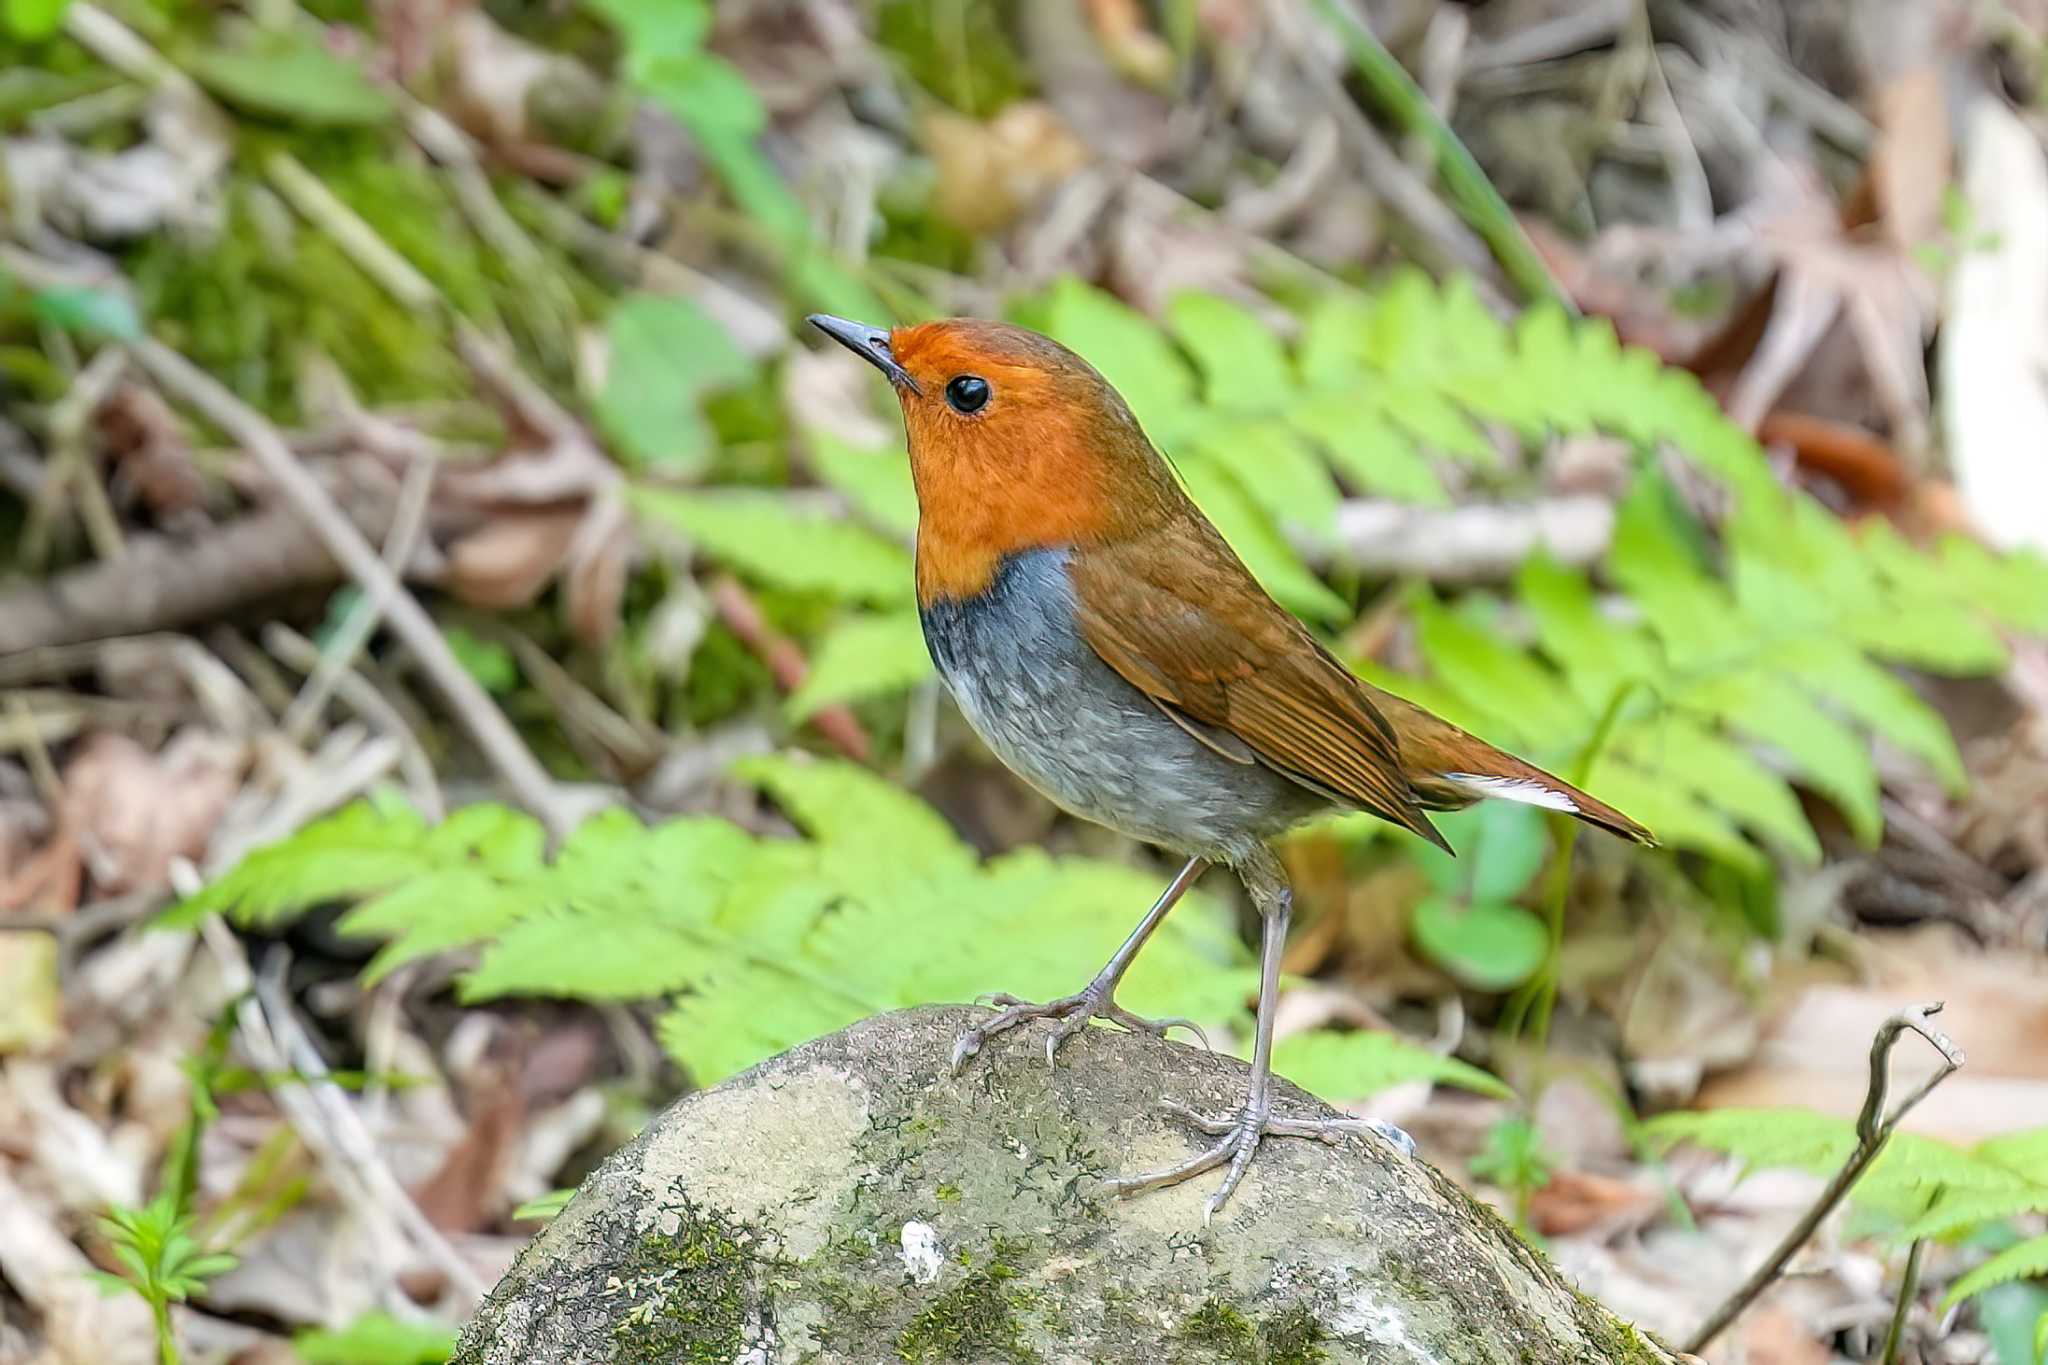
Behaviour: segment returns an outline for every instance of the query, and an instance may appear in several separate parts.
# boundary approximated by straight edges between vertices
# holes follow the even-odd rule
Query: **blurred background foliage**
[[[144,1126],[195,1150],[224,1088],[267,1158],[161,1186],[134,1159],[80,1197],[28,1162],[17,1176],[51,1210],[116,1208],[85,1253],[138,1287],[156,1340],[303,1221],[332,1204],[276,1090],[350,1072],[375,1119],[424,1072],[443,1137],[409,1188],[466,1171],[479,1192],[428,1208],[437,1224],[511,1238],[514,1208],[577,1175],[661,1100],[878,1010],[999,990],[1052,996],[1084,981],[1157,889],[1158,859],[1057,815],[982,755],[938,694],[910,595],[915,511],[893,400],[859,365],[796,334],[814,308],[884,323],[971,312],[1039,327],[1099,365],[1260,580],[1363,676],[1578,781],[1658,831],[1662,849],[1630,850],[1504,806],[1444,818],[1456,862],[1361,817],[1315,828],[1288,847],[1303,907],[1279,1069],[1334,1101],[1399,1096],[1486,1118],[1442,1152],[1538,1233],[1570,1224],[1543,1195],[1582,1177],[1542,1107],[1563,1076],[1626,1131],[1611,1159],[1645,1180],[1672,1141],[1824,1175],[1854,1143],[1846,1118],[1712,1104],[1708,1074],[1751,1066],[1798,984],[1866,976],[1902,924],[1940,927],[2033,982],[2042,954],[2044,536],[2008,515],[2038,485],[2039,413],[1981,376],[2048,358],[2033,328],[1974,301],[2022,289],[2035,209],[2024,173],[1972,170],[2006,132],[2038,129],[2043,17],[2027,9],[1762,14],[1714,4],[1397,3],[515,0],[9,0],[0,7],[0,573],[0,930],[0,981],[22,981],[0,1045],[60,1079],[115,1067],[151,1032],[174,1071],[222,1019],[279,1049],[242,1088],[205,1068]],[[1932,1237],[1962,1246],[1943,1293],[2033,1292],[2048,1177],[2037,1143],[1945,1127],[1877,1167],[1861,1197],[1893,1247]],[[1220,880],[1192,898],[1133,972],[1129,1004],[1245,1039],[1251,976],[1242,911]],[[445,1339],[390,1316],[391,1284],[346,1285],[291,1313],[247,1290],[311,1359],[437,1359]],[[377,582],[335,569],[252,430],[271,435],[430,611],[430,642],[400,627]],[[554,1047],[580,1059],[518,1102],[561,1123],[558,1150],[512,1159],[480,1096]],[[475,717],[502,711],[544,782],[522,785]],[[2023,1330],[2039,1315],[1984,1301],[2006,1365]],[[153,984],[91,1028],[125,970]],[[460,1276],[413,1305],[459,1314]],[[72,1098],[110,1125],[128,1100]],[[451,699],[443,663],[481,690]],[[2005,1127],[2048,1124],[2032,1100]]]

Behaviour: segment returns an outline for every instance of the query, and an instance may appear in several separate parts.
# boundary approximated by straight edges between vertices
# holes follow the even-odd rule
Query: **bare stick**
[[[1965,1064],[1964,1053],[1948,1036],[1928,1025],[1928,1018],[1944,1009],[1942,1001],[1900,1010],[1883,1022],[1873,1040],[1870,1055],[1870,1077],[1864,1105],[1856,1123],[1858,1146],[1819,1197],[1767,1259],[1694,1334],[1682,1349],[1697,1356],[1783,1273],[1783,1269],[1880,1154],[1903,1118],[1948,1076]],[[1887,1113],[1888,1058],[1900,1035],[1909,1030],[1919,1034],[1942,1055],[1942,1065]]]
[[[305,683],[284,714],[278,728],[295,743],[302,742],[342,676],[350,672],[357,657],[384,616],[387,603],[373,596],[366,596],[352,608],[310,670]],[[407,469],[383,557],[395,576],[401,576],[416,550],[424,526],[436,467],[431,459],[415,460]]]
[[[298,460],[272,424],[178,352],[151,339],[129,343],[130,353],[160,384],[183,399],[250,452],[338,562],[376,600],[384,602],[390,626],[420,660],[421,665],[522,806],[540,818],[557,838],[567,833],[574,821],[565,798],[482,686],[463,667],[428,614],[356,526]]]

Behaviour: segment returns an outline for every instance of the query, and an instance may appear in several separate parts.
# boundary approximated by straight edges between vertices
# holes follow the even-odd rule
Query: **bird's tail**
[[[1450,771],[1425,775],[1423,783],[1413,783],[1426,802],[1435,799],[1442,791],[1457,808],[1482,798],[1498,798],[1564,813],[1621,837],[1650,846],[1658,842],[1650,830],[1618,810],[1540,768],[1496,750],[1490,757],[1498,761],[1483,764],[1487,772]]]
[[[1396,731],[1402,767],[1420,804],[1429,809],[1460,809],[1482,798],[1498,798],[1561,812],[1635,842],[1653,846],[1658,842],[1650,830],[1621,812],[1546,771],[1501,750],[1409,702],[1367,684],[1372,700]]]

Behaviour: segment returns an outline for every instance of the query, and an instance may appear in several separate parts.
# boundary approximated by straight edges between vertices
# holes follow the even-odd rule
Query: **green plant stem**
[[[1544,897],[1550,941],[1543,966],[1507,1003],[1500,1027],[1511,1036],[1519,1036],[1534,1019],[1532,1033],[1539,1043],[1547,1040],[1548,1025],[1556,1001],[1572,862],[1581,827],[1576,820],[1557,812],[1547,817],[1556,848]],[[1626,705],[1636,691],[1649,685],[1635,678],[1615,688],[1592,733],[1573,760],[1571,782],[1582,787],[1611,739]]]
[[[1904,1329],[1917,1288],[1926,1239],[1915,1239],[1912,1244],[1902,1276],[1896,1308],[1890,1324],[1880,1360],[1882,1365],[1896,1365],[1898,1354],[1903,1342]]]
[[[1511,281],[1530,301],[1549,300],[1576,316],[1576,307],[1551,274],[1513,214],[1474,157],[1448,125],[1420,87],[1366,25],[1339,0],[1316,0],[1317,6],[1344,43],[1368,95],[1382,113],[1403,132],[1422,138],[1433,151],[1439,180],[1451,204],[1487,245]]]
[[[181,1360],[170,1318],[168,1302],[160,1296],[153,1295],[148,1298],[156,1330],[159,1358],[159,1365],[180,1365]]]

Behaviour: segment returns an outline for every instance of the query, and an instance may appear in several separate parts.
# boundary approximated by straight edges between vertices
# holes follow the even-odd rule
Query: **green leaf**
[[[1754,668],[1707,678],[1681,690],[1674,699],[1677,705],[1721,722],[1785,753],[1806,781],[1833,800],[1859,840],[1874,847],[1882,830],[1877,773],[1867,747],[1846,727],[1821,710],[1780,675]]]
[[[296,30],[268,31],[260,45],[242,49],[209,49],[196,54],[191,62],[192,74],[217,97],[243,111],[305,125],[322,126],[368,125],[383,122],[393,113],[390,101],[357,67],[310,38],[298,36]]]
[[[1823,856],[1819,841],[1790,785],[1739,745],[1680,713],[1668,712],[1620,728],[1614,740],[1614,752],[1647,770],[1670,774],[1683,788],[1757,832],[1773,838],[1806,865],[1817,866]]]
[[[651,61],[683,56],[699,50],[710,31],[715,17],[709,0],[583,0],[587,7],[607,18],[619,31],[623,45],[635,61]]]
[[[1206,402],[1219,409],[1265,412],[1286,400],[1295,385],[1286,351],[1272,331],[1258,317],[1229,299],[1194,291],[1184,291],[1174,296],[1168,308],[1169,323],[1193,356],[1204,380]]]
[[[121,341],[136,341],[142,337],[142,328],[134,307],[126,296],[109,290],[78,287],[60,287],[38,290],[32,295],[31,306],[37,319],[66,331],[90,337],[95,336]]]
[[[515,1221],[550,1221],[562,1212],[576,1195],[578,1189],[571,1187],[554,1190],[537,1198],[526,1201],[515,1207],[510,1216]]]
[[[1480,707],[1490,698],[1513,697],[1512,715],[1518,735],[1527,739],[1590,734],[1593,717],[1558,677],[1523,652],[1504,644],[1470,621],[1442,608],[1432,597],[1417,597],[1413,608],[1419,644],[1434,671],[1450,689]]]
[[[1149,320],[1100,291],[1067,276],[1052,291],[1047,304],[1045,331],[1091,361],[1123,396],[1155,442],[1168,445],[1193,413],[1194,379],[1174,348]]]
[[[686,476],[701,473],[710,462],[717,437],[700,412],[705,395],[749,381],[754,366],[724,329],[693,303],[679,297],[635,293],[614,307],[605,325],[610,355],[604,386],[593,405],[600,425],[616,450],[630,462],[659,465],[667,472]]]
[[[1456,851],[1456,857],[1419,840],[1415,857],[1424,874],[1441,893],[1467,901],[1506,901],[1522,892],[1543,864],[1550,845],[1541,812],[1531,806],[1505,801],[1485,801],[1463,810],[1434,814],[1434,821]]]
[[[975,854],[934,809],[886,779],[850,763],[807,761],[795,757],[767,756],[744,759],[733,766],[734,776],[760,786],[799,825],[827,848],[828,870],[843,877],[848,888],[884,888],[905,877],[929,878],[963,873],[974,865]]]
[[[1294,526],[1326,538],[1334,533],[1339,493],[1322,463],[1295,431],[1276,420],[1217,423],[1187,442],[1187,450],[1228,471],[1251,500],[1259,505],[1273,524]]]
[[[1496,1077],[1459,1060],[1437,1054],[1382,1032],[1363,1030],[1343,1032],[1321,1029],[1291,1035],[1275,1043],[1273,1061],[1274,1071],[1315,1094],[1334,1101],[1364,1099],[1401,1084],[1421,1080],[1439,1082],[1497,1098],[1511,1099],[1514,1093]]]
[[[1639,629],[1621,625],[1603,614],[1585,577],[1561,565],[1544,553],[1527,560],[1516,577],[1517,597],[1533,616],[1538,641],[1546,655],[1559,667],[1582,707],[1591,715],[1605,710],[1611,699],[1632,681],[1658,685],[1665,676],[1661,655],[1654,642]]]
[[[932,676],[933,668],[918,614],[914,610],[881,615],[861,615],[844,618],[825,634],[812,655],[810,671],[802,685],[790,695],[785,707],[793,720],[804,720],[826,705],[900,692]]]
[[[877,450],[860,450],[826,433],[815,429],[807,433],[810,465],[821,480],[847,497],[864,520],[878,530],[907,541],[914,536],[918,522],[918,507],[906,452],[900,447]]]
[[[428,1320],[401,1320],[381,1312],[367,1312],[338,1331],[310,1330],[294,1334],[292,1347],[305,1365],[439,1365],[453,1356],[458,1334],[454,1326]]]
[[[58,33],[70,0],[5,0],[4,11],[5,27],[16,37],[29,42],[40,41]]]
[[[1541,919],[1520,907],[1492,902],[1464,905],[1440,894],[1425,897],[1416,907],[1410,927],[1419,949],[1463,984],[1474,989],[1493,992],[1509,990],[1527,980],[1547,960],[1550,933]]]
[[[1301,431],[1319,441],[1338,471],[1363,491],[1422,505],[1444,506],[1450,501],[1430,463],[1406,436],[1361,402],[1354,393],[1340,392],[1316,395],[1292,409],[1288,417]]]
[[[914,593],[911,556],[900,546],[823,511],[775,493],[747,490],[684,492],[641,487],[632,492],[633,503],[642,514],[681,529],[705,551],[751,579],[783,589],[821,593],[838,599],[892,605],[907,603]]]
[[[729,147],[740,141],[749,142],[767,127],[766,109],[740,72],[718,55],[703,51],[635,58],[635,79],[701,141]]]
[[[1995,1286],[2020,1280],[2048,1277],[2048,1235],[2042,1235],[2020,1243],[1998,1254],[1954,1282],[1943,1300],[1944,1310]]]

